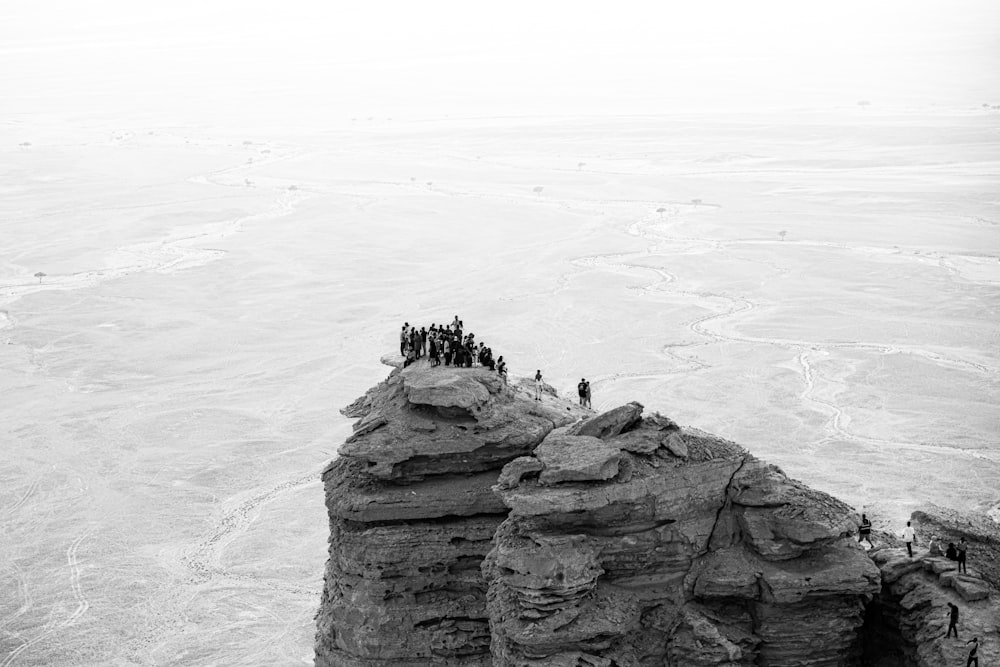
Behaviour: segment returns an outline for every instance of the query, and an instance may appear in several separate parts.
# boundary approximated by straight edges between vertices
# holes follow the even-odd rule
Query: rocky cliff
[[[989,518],[964,515],[940,507],[933,507],[913,514],[911,519],[925,538],[931,535],[945,536],[945,544],[963,537],[976,538],[969,550],[968,572],[960,574],[954,561],[932,554],[924,547],[915,548],[913,558],[902,548],[875,548],[870,555],[882,571],[882,589],[869,605],[864,630],[866,663],[872,667],[932,667],[964,664],[969,651],[966,642],[976,636],[982,643],[979,655],[981,665],[1000,664],[1000,602],[987,577],[998,565],[988,548],[998,543],[1000,528]],[[958,638],[947,638],[950,603],[959,607]]]
[[[732,443],[677,424],[634,403],[597,415],[547,393],[540,402],[483,369],[430,368],[422,363],[398,370],[344,411],[359,421],[324,476],[331,527],[330,553],[317,625],[317,666],[432,665],[840,665],[858,662],[865,603],[881,589],[880,572],[856,542],[857,515],[840,501],[806,487]]]

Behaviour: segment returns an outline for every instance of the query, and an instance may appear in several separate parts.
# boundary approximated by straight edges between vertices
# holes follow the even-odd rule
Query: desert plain
[[[0,591],[0,666],[312,664],[313,623],[326,553],[327,523],[319,474],[352,429],[339,410],[390,372],[378,359],[396,347],[400,325],[450,322],[456,314],[522,377],[541,369],[547,382],[571,397],[580,378],[590,379],[598,411],[633,400],[685,424],[734,440],[793,476],[867,511],[878,529],[899,531],[910,511],[930,502],[997,514],[1000,507],[1000,114],[982,109],[849,108],[795,112],[425,119],[354,118],[334,125],[267,130],[203,124],[60,122],[21,118],[0,125]]]

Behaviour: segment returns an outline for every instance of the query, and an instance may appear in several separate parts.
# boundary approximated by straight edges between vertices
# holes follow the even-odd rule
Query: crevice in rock
[[[454,524],[459,524],[480,519],[487,519],[496,521],[506,516],[506,512],[502,513],[481,513],[464,515],[452,514],[422,519],[386,520],[365,522],[342,519],[343,530],[359,532],[378,527],[404,526],[416,528]],[[473,542],[462,538],[453,538],[463,540],[467,542]]]
[[[739,466],[733,471],[724,489],[724,501],[717,511],[715,519],[706,546],[709,551],[712,551],[713,544],[715,544],[715,538],[718,527],[724,511],[732,506],[730,495],[730,490],[736,476],[743,468],[749,459],[749,455],[744,455],[741,459]]]

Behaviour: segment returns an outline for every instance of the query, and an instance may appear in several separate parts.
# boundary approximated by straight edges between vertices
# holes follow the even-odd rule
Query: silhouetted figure
[[[586,406],[586,396],[587,384],[585,378],[582,378],[578,384],[579,406]]]
[[[535,401],[541,401],[542,383],[542,374],[540,370],[536,370],[536,374],[534,378],[535,384]]]
[[[976,667],[979,667],[978,656],[978,649],[979,645],[978,638],[974,637],[971,641],[967,642],[967,645],[972,644],[973,645],[968,657],[966,667],[971,667],[974,663]]]
[[[431,365],[435,367],[440,365],[440,356],[437,338],[432,335],[429,341],[429,354]]]
[[[874,546],[870,539],[872,525],[863,512],[860,526],[859,527],[859,544],[863,541],[867,541],[870,547],[874,548]]]
[[[957,629],[957,623],[959,616],[959,608],[955,605],[949,602],[948,601],[950,619],[946,638],[951,636],[952,631],[954,631],[956,640],[958,638]]]
[[[591,408],[591,386],[589,381],[586,381],[585,400],[585,407]]]
[[[956,547],[954,543],[949,543],[948,547],[945,554],[946,558],[950,560],[955,561],[958,559]]]
[[[498,359],[496,367],[498,374],[503,382],[506,384],[507,380],[507,376],[506,363],[501,354]]]
[[[903,531],[903,537],[908,553],[909,557],[913,557],[912,547],[915,537],[915,532],[911,525],[911,521],[907,521],[906,526]]]
[[[405,354],[406,344],[408,340],[408,335],[407,326],[408,325],[404,324],[401,329],[400,336],[400,354],[403,355]]]
[[[966,559],[967,555],[967,544],[963,536],[957,546],[957,571],[967,573]]]

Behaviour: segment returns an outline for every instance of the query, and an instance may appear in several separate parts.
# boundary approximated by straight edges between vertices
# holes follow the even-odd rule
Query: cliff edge
[[[733,443],[674,423],[634,402],[599,415],[547,393],[538,402],[524,388],[509,386],[487,369],[438,367],[417,363],[393,372],[343,412],[359,419],[336,460],[323,472],[331,534],[323,597],[317,617],[316,662],[317,666],[474,665],[841,665],[859,661],[865,605],[881,588],[881,573],[856,542],[857,515],[841,501],[802,485]]]

